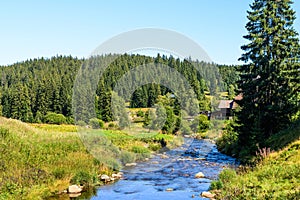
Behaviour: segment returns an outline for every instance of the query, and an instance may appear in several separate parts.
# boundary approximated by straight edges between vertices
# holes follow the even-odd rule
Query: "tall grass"
[[[220,199],[300,199],[300,142],[299,138],[300,130],[300,125],[299,123],[294,126],[274,136],[269,140],[271,149],[283,149],[276,152],[261,151],[261,159],[258,159],[257,165],[253,168],[241,167],[236,173],[232,170],[226,170],[221,173],[218,180],[213,182],[210,189],[221,189],[221,193],[218,193],[217,198]],[[283,146],[288,144],[288,147]]]
[[[99,184],[98,175],[104,173],[110,175],[114,169],[120,169],[122,163],[133,162],[137,160],[142,160],[150,155],[151,150],[159,150],[159,148],[148,148],[159,144],[162,139],[170,145],[178,140],[176,136],[153,133],[128,134],[118,130],[101,130],[87,129],[86,133],[91,142],[96,142],[97,145],[101,144],[99,148],[95,149],[96,153],[101,153],[103,159],[96,159],[88,152],[87,145],[83,145],[81,136],[78,135],[76,127],[71,125],[26,124],[19,121],[0,117],[0,200],[5,199],[44,199],[65,189],[71,184]]]

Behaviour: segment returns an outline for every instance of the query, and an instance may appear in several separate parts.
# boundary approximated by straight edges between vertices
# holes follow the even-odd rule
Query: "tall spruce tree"
[[[240,147],[247,147],[245,151],[241,151],[241,157],[249,153],[255,153],[257,146],[263,147],[267,138],[281,130],[291,123],[291,118],[299,109],[299,101],[297,94],[299,91],[299,65],[300,55],[299,40],[297,32],[293,29],[293,23],[295,19],[295,11],[291,8],[292,0],[255,0],[251,6],[251,11],[248,11],[248,22],[245,27],[249,33],[243,37],[251,42],[241,47],[245,52],[239,60],[246,62],[239,70],[241,74],[241,80],[238,85],[243,94],[243,98],[239,103],[242,109],[237,115],[240,126],[238,126]]]

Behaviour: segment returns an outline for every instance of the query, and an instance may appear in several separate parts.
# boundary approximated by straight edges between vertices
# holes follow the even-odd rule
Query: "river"
[[[233,166],[237,164],[235,159],[218,152],[216,145],[207,140],[197,140],[195,139],[189,144],[154,156],[146,162],[142,162],[133,167],[127,167],[122,170],[124,174],[124,178],[111,185],[103,186],[97,190],[96,195],[91,198],[91,200],[114,200],[118,199],[123,200],[151,200],[172,199],[179,200],[190,199],[194,197],[200,198],[201,192],[208,190],[211,181],[216,179],[221,170],[230,165]],[[195,176],[198,172],[202,172],[205,176],[205,178],[195,178]]]

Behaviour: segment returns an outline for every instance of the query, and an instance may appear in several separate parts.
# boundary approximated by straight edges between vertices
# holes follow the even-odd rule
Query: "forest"
[[[68,56],[57,56],[49,59],[41,58],[17,63],[11,66],[4,66],[0,67],[1,102],[1,115],[8,118],[18,119],[24,122],[37,123],[57,123],[52,118],[62,119],[60,123],[65,123],[70,124],[74,123],[74,117],[72,113],[72,102],[73,88],[77,74],[83,65],[89,61]],[[111,106],[112,91],[119,79],[125,74],[137,66],[149,63],[159,63],[170,67],[180,72],[192,87],[191,88],[196,95],[195,101],[201,111],[211,110],[209,95],[215,95],[225,91],[229,93],[229,98],[233,98],[236,87],[235,82],[238,78],[236,71],[236,66],[219,66],[215,64],[196,61],[175,59],[174,57],[158,56],[154,58],[147,56],[125,54],[116,57],[105,70],[102,76],[98,81],[94,96],[95,100],[89,106],[95,108],[96,116],[85,116],[85,118],[79,119],[87,123],[90,119],[95,117],[106,122],[113,121]],[[129,98],[124,100],[129,103],[129,108],[142,108],[153,107],[157,102],[159,96],[165,96],[172,91],[168,88],[160,84],[150,83],[139,87]],[[189,111],[189,100],[191,95],[188,94],[181,99]],[[126,88],[131,88],[134,83],[144,78],[142,74],[138,74],[131,84]],[[89,63],[93,61],[97,62],[98,58],[90,58]],[[159,72],[154,70],[150,73],[156,73],[159,77]],[[83,90],[88,90],[85,83]],[[190,115],[194,115],[198,113],[187,113]],[[106,59],[111,56],[108,55],[104,58]],[[144,70],[143,74],[148,74]],[[84,101],[84,97],[79,100]],[[178,115],[179,111],[174,111]]]

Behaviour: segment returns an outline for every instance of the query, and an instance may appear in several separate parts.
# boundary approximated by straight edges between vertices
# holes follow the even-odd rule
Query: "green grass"
[[[221,189],[220,193],[217,192],[217,199],[300,199],[300,142],[299,138],[300,130],[300,124],[298,123],[297,125],[272,137],[269,142],[273,142],[270,147],[273,149],[278,149],[282,148],[282,150],[275,151],[270,153],[265,150],[266,154],[262,154],[261,160],[259,161],[255,167],[251,168],[243,167],[237,170],[237,174],[234,170],[225,170],[219,175],[219,179],[211,184],[211,189]],[[287,147],[283,148],[284,145],[288,145]]]
[[[71,184],[82,184],[89,185],[99,184],[98,175],[104,173],[110,175],[113,169],[119,169],[121,163],[133,162],[137,160],[142,160],[150,155],[151,150],[158,150],[159,140],[164,139],[170,147],[176,143],[180,144],[180,138],[173,135],[166,135],[152,132],[150,133],[140,131],[135,133],[129,134],[119,130],[108,130],[86,129],[85,131],[77,133],[77,126],[69,125],[26,124],[16,120],[0,117],[0,200],[9,199],[45,199],[65,189]],[[88,138],[87,142],[96,143],[100,148],[93,149],[94,153],[101,153],[102,159],[97,159],[92,156],[86,147],[82,142],[82,133],[87,134]],[[60,199],[68,199],[68,197],[61,196]]]

